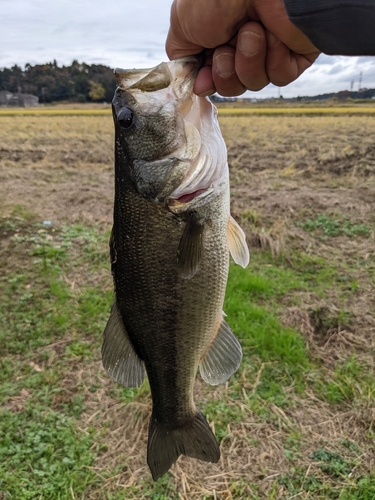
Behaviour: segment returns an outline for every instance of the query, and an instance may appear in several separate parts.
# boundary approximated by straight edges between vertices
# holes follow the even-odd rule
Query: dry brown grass
[[[229,161],[232,183],[232,212],[241,219],[252,246],[271,251],[274,256],[285,254],[287,258],[296,250],[332,259],[332,265],[353,266],[363,261],[366,272],[359,268],[355,278],[360,284],[355,294],[348,296],[346,304],[333,290],[326,301],[301,291],[299,306],[293,305],[292,297],[286,296],[280,306],[280,316],[286,325],[296,328],[306,339],[312,358],[321,362],[327,373],[354,351],[366,362],[372,365],[375,341],[374,300],[374,275],[366,271],[374,265],[374,233],[367,239],[355,240],[343,235],[331,241],[314,238],[295,224],[303,219],[324,212],[367,224],[374,230],[375,151],[373,144],[375,117],[220,117],[229,152]],[[349,459],[359,459],[354,451],[343,450],[342,441],[351,440],[364,452],[352,473],[357,477],[371,474],[375,467],[375,455],[365,434],[375,423],[375,394],[368,394],[360,407],[352,408],[350,402],[333,405],[317,396],[312,389],[300,395],[292,385],[288,390],[292,402],[285,411],[275,403],[259,400],[258,404],[264,407],[263,416],[251,410],[251,403],[265,367],[260,360],[254,359],[255,371],[243,371],[238,382],[241,399],[234,398],[229,387],[207,388],[198,379],[196,383],[197,403],[206,399],[223,401],[229,410],[241,411],[241,420],[227,425],[225,439],[221,442],[222,456],[219,464],[205,464],[182,457],[171,470],[175,490],[165,493],[188,500],[206,497],[218,499],[249,498],[256,494],[263,499],[313,498],[306,489],[292,497],[279,479],[294,470],[302,471],[302,483],[312,476],[329,486],[339,488],[344,479],[326,475],[318,463],[309,458],[314,450],[322,446]],[[0,117],[0,208],[3,218],[18,204],[43,219],[64,222],[101,223],[107,231],[112,220],[113,182],[113,138],[111,117],[24,117]],[[83,367],[78,364],[67,367],[61,397],[70,398],[77,392],[84,393],[86,408],[81,417],[81,430],[93,426],[98,430],[100,451],[94,470],[104,478],[101,488],[88,491],[85,499],[106,500],[111,492],[132,487],[132,498],[145,498],[145,490],[151,495],[152,485],[145,461],[148,420],[151,406],[146,388],[133,403],[119,403],[118,392],[111,393],[113,385],[101,368],[99,346],[95,347],[96,356]],[[338,324],[326,330],[319,327],[319,315],[334,316],[344,307],[351,315],[350,324],[342,327]],[[15,411],[21,411],[28,397],[26,391],[8,403]],[[78,278],[67,274],[66,281],[77,287],[87,278],[86,270]],[[292,461],[284,452],[293,445],[293,438],[300,443]],[[51,360],[59,356],[59,344],[48,346]],[[99,388],[94,394],[88,389],[94,385]]]
[[[112,120],[111,116],[99,117],[72,117],[49,116],[47,117],[2,117],[0,133],[0,159],[1,205],[11,207],[15,204],[21,204],[31,212],[39,214],[43,219],[61,222],[65,220],[79,222],[101,222],[110,223],[112,214],[113,139],[112,134]]]

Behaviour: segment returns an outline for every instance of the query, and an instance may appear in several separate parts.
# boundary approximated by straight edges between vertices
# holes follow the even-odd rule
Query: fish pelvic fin
[[[223,318],[220,325],[216,336],[206,352],[200,364],[200,374],[204,381],[212,385],[217,385],[225,382],[236,372],[240,365],[242,358],[242,350],[241,345],[229,326]]]
[[[102,363],[109,376],[115,381],[127,387],[138,387],[142,384],[145,374],[143,362],[136,353],[124,325],[117,305],[115,301],[112,307],[109,319],[104,332],[104,339],[102,347]]]
[[[147,454],[147,461],[154,480],[155,481],[167,472],[180,455],[183,455],[209,462],[216,463],[220,457],[220,449],[215,437],[205,418],[202,413],[198,410],[195,416],[183,425],[172,429],[159,422],[152,415],[149,428],[149,436]]]
[[[179,273],[183,278],[192,279],[199,269],[202,257],[203,249],[203,242],[204,224],[200,223],[192,213],[189,218],[186,224],[179,243],[177,254],[177,260]]]
[[[228,222],[228,243],[230,252],[233,259],[235,263],[240,265],[245,269],[249,263],[250,257],[249,250],[246,241],[245,233],[239,225],[231,215]]]

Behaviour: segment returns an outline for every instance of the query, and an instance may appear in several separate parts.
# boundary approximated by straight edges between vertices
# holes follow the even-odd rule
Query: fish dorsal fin
[[[109,319],[104,332],[104,339],[102,349],[102,363],[109,376],[115,381],[127,387],[138,387],[142,384],[144,377],[144,363],[136,353],[125,328],[118,308],[115,301],[112,307]]]
[[[235,263],[240,265],[245,269],[249,263],[250,257],[249,250],[246,241],[245,233],[239,225],[231,215],[228,222],[228,239],[229,249],[233,259]]]
[[[204,356],[200,365],[200,373],[204,381],[212,385],[217,385],[226,382],[237,370],[240,365],[242,358],[242,351],[240,343],[224,319],[222,320],[216,336]]]
[[[192,279],[199,269],[203,251],[203,242],[204,224],[198,222],[195,216],[191,214],[186,224],[179,243],[177,254],[177,260],[179,272],[181,276],[187,279]]]

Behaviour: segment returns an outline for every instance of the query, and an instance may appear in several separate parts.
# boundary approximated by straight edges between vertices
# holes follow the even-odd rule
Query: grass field
[[[123,499],[232,499],[375,500],[375,256],[374,252],[375,226],[374,198],[375,178],[374,116],[352,116],[346,112],[336,116],[282,116],[235,115],[229,110],[219,116],[227,144],[232,188],[232,213],[245,230],[251,250],[251,262],[247,270],[232,265],[225,304],[226,319],[241,341],[245,357],[238,372],[225,386],[209,387],[197,376],[194,399],[208,419],[220,443],[222,458],[218,464],[208,464],[182,457],[168,474],[154,484],[146,463],[147,428],[151,405],[147,381],[138,389],[126,389],[112,382],[102,369],[100,357],[101,338],[113,298],[108,252],[113,196],[113,128],[111,115],[0,115],[0,499],[118,500]]]
[[[354,105],[350,106],[338,105],[333,105],[330,107],[324,107],[320,105],[311,105],[299,106],[295,105],[285,106],[260,105],[255,104],[249,105],[244,105],[238,104],[238,107],[229,107],[227,103],[218,105],[219,114],[223,116],[242,116],[255,115],[262,116],[285,115],[302,116],[306,115],[311,116],[329,116],[344,115],[348,116],[359,115],[375,115],[375,105]],[[111,115],[111,109],[110,105],[103,105],[95,107],[77,104],[67,107],[60,106],[52,107],[28,108],[4,108],[0,109],[0,117],[12,116],[100,116]]]

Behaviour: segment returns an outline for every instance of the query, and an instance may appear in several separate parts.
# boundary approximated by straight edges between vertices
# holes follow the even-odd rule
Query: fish
[[[249,253],[244,232],[230,214],[229,172],[226,146],[219,127],[216,108],[209,99],[194,94],[193,85],[201,63],[197,57],[186,57],[175,61],[164,62],[153,68],[138,70],[115,69],[117,86],[112,104],[115,133],[115,187],[113,225],[110,241],[111,268],[114,282],[115,298],[105,330],[102,348],[102,363],[110,378],[127,387],[140,387],[147,373],[152,399],[147,449],[147,462],[155,481],[167,472],[181,454],[215,464],[220,458],[219,445],[206,419],[194,403],[193,390],[198,368],[204,381],[212,385],[224,383],[237,371],[242,359],[241,345],[227,323],[222,309],[228,275],[230,253],[236,263],[246,267],[249,261]]]

